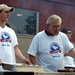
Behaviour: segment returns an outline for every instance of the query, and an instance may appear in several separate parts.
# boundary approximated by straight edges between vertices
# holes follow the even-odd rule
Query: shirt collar
[[[49,33],[46,28],[45,33],[49,36],[53,36],[53,34]]]

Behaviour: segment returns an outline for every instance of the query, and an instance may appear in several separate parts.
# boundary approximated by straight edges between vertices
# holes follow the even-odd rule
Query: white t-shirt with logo
[[[59,34],[55,36],[49,36],[44,32],[46,31],[42,31],[40,32],[34,37],[30,46],[27,53],[33,55],[33,56],[37,56],[37,64],[40,65],[44,66],[44,71],[47,72],[57,72],[57,70],[64,67],[64,57],[63,59],[64,55],[64,51],[68,51],[66,50],[70,51],[73,47],[70,42],[67,36],[61,32],[59,32]]]
[[[17,45],[18,45],[17,38],[17,37],[14,31],[10,28],[6,26],[4,28],[0,27],[0,60],[1,58],[2,62],[11,63],[15,63],[16,61],[14,50],[14,46]],[[5,71],[4,68],[3,70],[1,65],[0,67],[0,71]]]

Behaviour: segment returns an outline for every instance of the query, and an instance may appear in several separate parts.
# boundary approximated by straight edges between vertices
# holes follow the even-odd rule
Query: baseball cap
[[[60,31],[66,34],[68,33],[71,34],[72,33],[70,29],[71,28],[64,28]]]
[[[0,10],[3,10],[12,12],[14,9],[14,7],[10,7],[5,4],[0,4]]]

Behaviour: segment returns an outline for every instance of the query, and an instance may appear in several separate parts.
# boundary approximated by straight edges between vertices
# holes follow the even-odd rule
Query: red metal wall
[[[75,42],[75,35],[74,37],[75,33],[75,25],[74,27],[75,21],[75,0],[62,0],[64,1],[60,0],[0,0],[0,3],[4,3],[9,5],[12,6],[23,8],[27,9],[38,10],[40,13],[40,21],[39,19],[40,23],[40,27],[39,25],[40,28],[39,29],[40,31],[44,29],[46,26],[45,27],[46,20],[48,17],[49,16],[53,14],[57,14],[57,15],[61,16],[62,20],[63,20],[62,24],[62,28],[65,27],[70,27],[73,33],[72,40],[72,42]]]

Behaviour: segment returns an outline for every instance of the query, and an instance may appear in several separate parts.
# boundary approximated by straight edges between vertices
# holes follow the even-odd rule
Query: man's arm
[[[0,65],[2,65],[2,60],[0,58]]]
[[[14,48],[16,57],[22,61],[22,62],[26,64],[31,65],[31,62],[24,56],[20,50],[19,49],[17,44]]]
[[[29,54],[29,58],[32,64],[35,65],[36,65],[36,57],[33,56]]]
[[[70,56],[74,58],[75,58],[75,48],[71,49],[69,52],[65,52],[64,55],[66,56]]]

